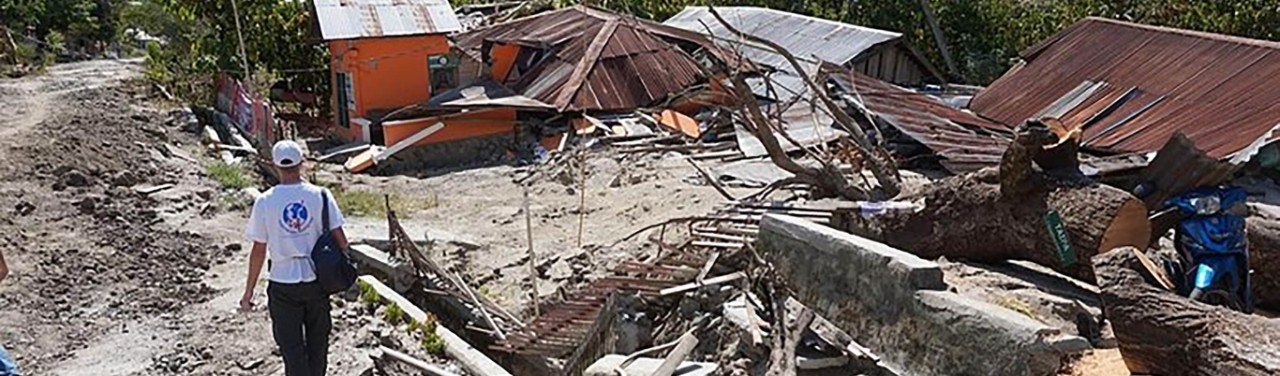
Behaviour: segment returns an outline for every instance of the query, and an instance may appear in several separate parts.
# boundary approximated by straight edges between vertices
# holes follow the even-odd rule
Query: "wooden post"
[[[540,316],[540,310],[538,286],[537,258],[533,242],[529,192],[526,185],[523,192],[523,209],[525,216],[529,261],[528,261],[530,277],[532,288],[532,297],[534,317],[535,319]]]
[[[247,55],[243,37],[242,29],[239,15],[236,0],[230,0],[233,12],[233,18],[235,22],[239,48],[239,52],[245,72],[245,80],[246,84],[249,88],[252,95],[254,92],[253,82],[251,78],[252,72],[247,59]]]
[[[586,167],[585,148],[579,151],[579,167],[580,177],[579,192],[580,196],[579,215],[579,219],[577,235],[577,246],[580,250],[583,245],[582,241],[585,216],[585,205]]]

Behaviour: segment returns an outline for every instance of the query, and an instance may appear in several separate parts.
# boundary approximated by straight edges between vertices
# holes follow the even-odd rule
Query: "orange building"
[[[372,0],[314,0],[314,13],[319,32],[331,53],[330,69],[332,86],[331,103],[335,121],[347,139],[389,145],[402,138],[403,133],[415,133],[402,124],[393,131],[376,120],[401,108],[426,102],[433,96],[457,86],[456,59],[450,53],[450,43],[445,34],[462,29],[460,24],[447,0],[403,0],[392,2]],[[453,127],[422,142],[439,142],[446,138],[467,137],[469,133],[461,127]],[[485,128],[480,134],[491,132]]]

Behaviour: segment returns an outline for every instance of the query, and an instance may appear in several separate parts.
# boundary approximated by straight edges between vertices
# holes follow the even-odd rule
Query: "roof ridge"
[[[1081,20],[1080,23],[1098,22],[1148,31],[1158,32],[1231,43],[1264,48],[1275,49],[1280,49],[1280,42],[1221,33],[1217,33],[1188,29],[1156,25],[1094,16],[1090,16]]]

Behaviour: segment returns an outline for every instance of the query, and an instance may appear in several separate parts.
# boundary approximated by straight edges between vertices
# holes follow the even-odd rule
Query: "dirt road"
[[[196,155],[196,137],[166,125],[164,109],[156,107],[144,86],[127,83],[141,72],[138,62],[96,61],[55,66],[45,75],[0,81],[0,230],[0,244],[13,272],[0,286],[0,342],[11,350],[26,373],[40,375],[271,375],[280,368],[264,311],[240,314],[234,311],[242,288],[247,250],[240,235],[245,212],[219,213],[213,205],[224,195],[217,183],[205,176]],[[331,374],[358,374],[369,366],[365,353],[354,349],[357,333],[345,320],[337,320]],[[168,182],[176,187],[149,195],[137,191]]]

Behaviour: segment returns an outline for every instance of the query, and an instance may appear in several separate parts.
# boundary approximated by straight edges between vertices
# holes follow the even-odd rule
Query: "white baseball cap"
[[[278,142],[273,146],[272,151],[273,163],[277,166],[283,168],[288,168],[298,166],[303,160],[303,152],[301,146],[292,140],[283,140]]]

